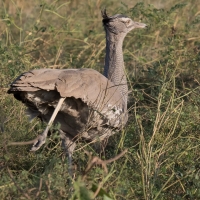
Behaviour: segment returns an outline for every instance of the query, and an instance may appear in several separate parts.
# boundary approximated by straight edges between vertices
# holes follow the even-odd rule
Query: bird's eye
[[[126,23],[128,25],[129,25],[131,20],[127,20]]]

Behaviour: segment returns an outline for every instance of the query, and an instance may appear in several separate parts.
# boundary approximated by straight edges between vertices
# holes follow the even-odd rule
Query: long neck
[[[114,83],[114,85],[118,86],[118,88],[122,96],[122,100],[124,101],[124,111],[128,110],[127,109],[127,105],[128,91],[127,81],[124,66],[123,53],[122,48],[123,42],[125,35],[117,35],[112,33],[107,30],[106,31],[106,54],[105,61],[104,74],[108,79],[109,80]]]

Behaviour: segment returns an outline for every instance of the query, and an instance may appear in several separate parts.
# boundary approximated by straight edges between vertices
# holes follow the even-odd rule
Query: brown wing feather
[[[67,97],[62,107],[55,120],[56,124],[58,121],[61,125],[61,130],[73,136],[79,135],[81,132],[82,138],[91,139],[99,135],[103,135],[107,136],[113,134],[112,128],[119,128],[125,124],[127,120],[126,114],[124,114],[122,97],[116,86],[100,73],[92,69],[66,69],[62,70],[56,69],[37,69],[24,73],[20,76],[12,83],[8,93],[14,93],[15,98],[25,103],[28,108],[28,113],[31,118],[33,118],[37,116],[48,122],[60,97]]]
[[[66,69],[62,70],[58,69],[36,69],[29,72],[24,73],[20,76],[12,83],[8,93],[14,93],[16,98],[26,103],[28,107],[34,107],[34,105],[38,107],[37,109],[43,114],[47,108],[41,102],[45,103],[51,106],[53,101],[55,104],[59,97],[57,94],[57,91],[61,97],[67,97],[76,99],[80,99],[87,104],[89,108],[95,110],[109,120],[105,123],[113,127],[117,127],[122,125],[126,123],[127,119],[127,114],[123,115],[124,113],[124,107],[122,97],[116,86],[100,73],[92,69]],[[27,93],[20,93],[22,91]],[[39,107],[39,103],[41,106]]]
[[[54,69],[37,69],[29,72],[24,73],[20,76],[11,84],[11,88],[9,89],[8,93],[12,93],[16,91],[31,91],[46,90],[48,91],[53,90],[57,90],[61,97],[73,97],[77,99],[80,98],[84,102],[88,104],[88,105],[95,104],[102,108],[109,105],[111,106],[114,105],[119,108],[123,109],[122,101],[121,98],[122,98],[116,86],[113,85],[108,79],[98,72],[92,69],[68,69],[64,70]]]

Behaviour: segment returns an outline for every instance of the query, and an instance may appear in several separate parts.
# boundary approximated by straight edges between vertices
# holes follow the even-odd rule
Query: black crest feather
[[[103,24],[105,24],[109,22],[110,18],[107,13],[106,10],[106,9],[102,10],[101,11],[101,12],[103,20],[102,19]]]

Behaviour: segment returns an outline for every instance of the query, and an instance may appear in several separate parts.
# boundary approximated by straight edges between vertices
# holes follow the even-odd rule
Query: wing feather
[[[80,99],[87,104],[89,109],[97,112],[93,113],[99,113],[98,115],[94,115],[94,117],[100,119],[102,115],[107,119],[104,123],[112,127],[119,127],[122,125],[126,124],[128,118],[125,112],[124,113],[125,107],[123,99],[122,101],[122,96],[117,87],[104,76],[98,72],[92,69],[66,69],[62,70],[58,69],[37,69],[24,73],[21,75],[12,83],[8,93],[14,93],[15,98],[24,101],[20,97],[19,92],[23,91],[29,94],[22,97],[28,98],[31,102],[30,98],[37,103],[44,101],[44,103],[49,103],[49,105],[54,105],[54,103],[50,103],[57,101],[59,97],[54,93],[49,93],[46,91],[54,91],[62,97],[72,97],[76,99]],[[41,107],[37,109],[44,109],[39,112],[45,113],[48,109]],[[52,98],[48,98],[49,95]],[[101,123],[100,121],[97,123]]]
[[[11,85],[10,90],[9,88],[8,93],[12,93],[16,91],[31,91],[46,90],[48,91],[53,90],[57,90],[61,97],[73,97],[77,99],[83,99],[81,100],[89,105],[94,104],[98,107],[102,107],[102,110],[106,106],[110,106],[115,105],[120,108],[122,108],[123,104],[121,95],[116,86],[100,73],[92,69],[66,69],[62,70],[58,69],[36,69],[31,71],[24,73],[17,78]]]

